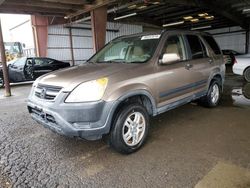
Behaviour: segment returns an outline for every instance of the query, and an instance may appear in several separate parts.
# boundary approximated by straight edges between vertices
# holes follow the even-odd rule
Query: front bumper
[[[50,129],[55,132],[59,133],[59,134],[71,137],[78,137],[83,138],[89,140],[94,140],[101,139],[102,135],[107,134],[110,130],[111,124],[111,120],[114,112],[114,108],[115,102],[109,102],[103,101],[80,103],[64,103],[66,96],[67,98],[68,93],[61,92],[56,98],[55,101],[48,101],[40,99],[35,96],[31,93],[28,102],[28,108],[29,112],[34,120],[41,124],[45,127]]]

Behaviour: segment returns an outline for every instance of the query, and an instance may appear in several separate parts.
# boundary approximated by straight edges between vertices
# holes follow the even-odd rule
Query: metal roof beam
[[[246,29],[247,25],[244,21],[244,17],[235,13],[234,13],[228,9],[229,8],[223,6],[223,1],[217,1],[203,0],[200,5],[205,8],[209,8],[210,9],[217,13],[219,15],[223,16],[228,19],[240,26]]]

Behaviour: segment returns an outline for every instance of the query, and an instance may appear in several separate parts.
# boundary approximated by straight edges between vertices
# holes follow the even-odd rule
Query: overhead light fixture
[[[199,13],[198,16],[200,17],[204,17],[210,15],[207,13]]]
[[[199,19],[198,18],[194,18],[194,19],[189,20],[194,23],[199,22]]]
[[[242,11],[243,13],[250,12],[250,8],[246,8],[248,9],[243,9]]]
[[[69,17],[68,16],[64,16],[64,19],[69,19]]]
[[[212,27],[210,24],[209,26],[195,27],[190,29],[192,30],[196,30],[207,29]]]
[[[128,9],[133,9],[137,7],[137,5],[136,4],[128,6]]]
[[[126,15],[122,16],[121,16],[114,18],[114,20],[118,20],[130,17],[137,15],[137,13],[133,13],[129,14]]]
[[[137,8],[138,9],[143,9],[147,7],[146,5],[142,5]]]
[[[158,1],[154,1],[156,2],[152,2],[152,4],[157,5],[161,3]]]
[[[177,25],[184,24],[184,21],[178,21],[180,22],[175,22],[161,25],[164,27],[167,27]]]
[[[209,20],[213,20],[214,18],[214,16],[206,16],[205,19]]]
[[[182,18],[185,20],[190,20],[194,18],[191,16],[186,16]]]

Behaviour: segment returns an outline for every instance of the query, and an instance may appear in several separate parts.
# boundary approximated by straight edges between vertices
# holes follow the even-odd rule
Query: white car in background
[[[246,81],[249,82],[250,82],[250,54],[246,54],[246,55],[237,56],[235,57],[235,61],[233,67],[233,73],[239,75],[243,75]]]

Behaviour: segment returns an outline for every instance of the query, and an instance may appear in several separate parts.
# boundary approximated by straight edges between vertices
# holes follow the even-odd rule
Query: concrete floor
[[[56,134],[38,124],[31,119],[26,108],[26,99],[31,85],[13,86],[14,97],[8,98],[0,98],[0,187],[95,187],[186,187],[206,188],[211,187],[238,187],[245,188],[250,187],[250,178],[249,174],[250,164],[250,85],[245,83],[242,78],[229,74],[226,79],[225,90],[221,104],[218,108],[212,109],[204,108],[195,104],[189,104],[163,114],[153,119],[152,118],[150,135],[144,147],[136,153],[129,155],[122,155],[112,150],[102,141],[93,142],[67,138]],[[4,93],[0,90],[0,96]]]

